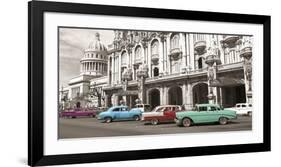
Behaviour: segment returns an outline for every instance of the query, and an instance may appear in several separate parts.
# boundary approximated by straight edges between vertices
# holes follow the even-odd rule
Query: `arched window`
[[[176,34],[172,36],[171,41],[171,49],[179,48],[179,36],[180,35]]]
[[[121,54],[121,62],[122,66],[124,64],[126,64],[127,54],[125,51]]]
[[[153,70],[153,75],[154,77],[159,76],[159,70],[156,66]]]
[[[142,55],[141,47],[139,46],[137,46],[135,50],[135,59],[137,60],[141,59],[141,53]]]
[[[151,48],[152,55],[156,55],[159,54],[159,44],[158,40],[156,40],[152,43]]]
[[[198,60],[198,69],[202,69],[203,67],[203,58],[201,56]]]

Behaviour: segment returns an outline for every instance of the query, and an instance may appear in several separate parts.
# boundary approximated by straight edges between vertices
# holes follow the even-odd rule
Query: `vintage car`
[[[110,108],[106,111],[102,112],[98,115],[98,120],[102,120],[107,123],[109,123],[115,120],[134,120],[139,121],[141,117],[142,113],[142,111],[138,108],[134,108],[130,110],[129,110],[127,106],[115,106]]]
[[[246,103],[238,103],[234,106],[236,107],[229,108],[225,108],[228,109],[236,111],[237,114],[242,115],[252,116],[252,104]]]
[[[59,114],[60,117],[69,118],[85,117],[95,117],[96,115],[96,111],[94,109],[82,108],[77,108],[73,109],[68,109],[61,112]]]
[[[237,115],[235,111],[231,110],[224,109],[218,105],[214,104],[197,104],[193,110],[189,111],[177,112],[175,121],[179,127],[180,126],[188,127],[194,124],[205,123],[212,123],[217,122],[223,125],[227,124],[229,120],[236,119],[237,119]]]
[[[154,108],[151,112],[146,112],[142,114],[142,121],[146,123],[149,122],[153,125],[156,125],[161,122],[173,122],[176,117],[176,112],[181,111],[181,106],[177,105],[161,105],[163,106],[158,106]]]

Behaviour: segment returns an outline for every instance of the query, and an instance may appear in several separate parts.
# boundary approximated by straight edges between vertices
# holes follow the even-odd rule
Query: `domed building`
[[[80,75],[73,78],[68,82],[68,86],[62,90],[70,103],[68,107],[72,108],[75,107],[86,107],[101,106],[102,101],[101,99],[102,95],[102,91],[100,89],[107,81],[107,65],[108,61],[107,50],[106,46],[100,41],[100,34],[96,33],[93,40],[84,51],[82,57],[80,61]]]
[[[105,46],[100,40],[100,35],[101,34],[97,33],[95,35],[95,40],[90,43],[87,49],[84,50],[83,58],[80,60],[81,66],[81,71],[80,69],[81,75],[90,75],[95,77],[99,77],[107,74],[107,50]]]

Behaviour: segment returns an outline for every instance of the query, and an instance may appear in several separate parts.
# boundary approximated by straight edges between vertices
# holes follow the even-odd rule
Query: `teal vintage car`
[[[237,115],[235,111],[227,109],[224,109],[218,105],[214,104],[197,104],[191,111],[187,111],[177,112],[175,121],[179,127],[180,126],[188,127],[194,124],[205,123],[210,123],[217,122],[223,125],[227,124],[229,120],[236,119],[237,119]]]

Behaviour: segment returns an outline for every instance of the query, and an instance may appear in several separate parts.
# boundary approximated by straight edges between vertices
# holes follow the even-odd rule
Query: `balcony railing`
[[[159,54],[152,54],[151,59],[151,60],[153,63],[154,64],[158,64],[159,56]]]
[[[183,52],[179,49],[181,48],[173,48],[169,50],[171,51],[170,52],[169,56],[173,59],[175,60],[180,58],[180,57],[182,53]]]
[[[202,40],[198,40],[200,41],[196,41],[194,44],[194,50],[197,51],[198,54],[203,54],[205,52],[206,46],[206,41]]]
[[[231,35],[225,35],[223,38],[224,42],[228,44],[235,43],[239,38],[239,36]]]

